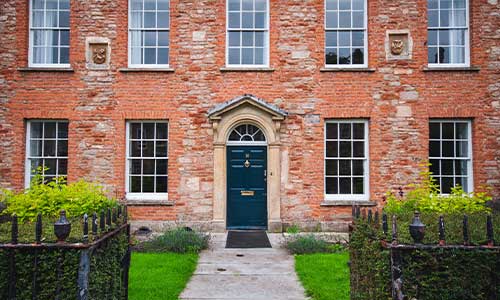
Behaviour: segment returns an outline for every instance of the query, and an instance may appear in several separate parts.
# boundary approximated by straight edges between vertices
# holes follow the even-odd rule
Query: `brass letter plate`
[[[255,192],[253,191],[241,191],[241,196],[254,196]]]

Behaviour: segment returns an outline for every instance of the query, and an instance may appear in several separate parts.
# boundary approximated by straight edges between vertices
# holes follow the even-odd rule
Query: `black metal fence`
[[[57,242],[45,243],[42,237],[42,231],[44,227],[41,214],[37,217],[32,243],[20,243],[18,218],[14,215],[9,219],[11,238],[9,243],[0,243],[0,252],[8,261],[2,277],[6,278],[5,283],[9,286],[0,293],[0,298],[10,300],[21,299],[18,291],[30,288],[30,299],[45,299],[41,295],[42,291],[40,286],[42,281],[46,283],[49,278],[54,279],[52,283],[54,292],[51,299],[61,300],[69,297],[62,297],[62,290],[67,284],[74,295],[73,299],[85,300],[90,299],[128,299],[128,276],[130,264],[130,228],[128,224],[126,207],[120,206],[114,209],[94,213],[89,217],[86,213],[79,224],[71,224],[66,217],[66,213],[61,211],[59,219],[53,225],[53,232],[57,238]],[[91,272],[103,272],[111,282],[104,283],[110,288],[119,288],[118,292],[112,290],[98,291],[99,295],[91,295],[92,286],[94,282],[102,284],[99,276]],[[97,270],[96,262],[108,254],[106,264],[117,265],[115,272],[104,270]],[[76,242],[66,242],[74,225],[83,226],[77,231],[82,233],[80,240]],[[55,260],[56,268],[47,274],[47,270],[40,270],[47,262],[43,260]],[[73,276],[64,277],[64,273],[67,268],[74,268],[68,272],[77,276]],[[21,286],[26,284],[26,273],[29,273],[30,287]],[[108,253],[110,249],[114,249],[112,254]],[[109,247],[115,242],[114,248]],[[71,261],[70,257],[76,258]]]
[[[407,227],[413,243],[400,243],[398,237],[401,233],[396,215],[389,216],[376,210],[361,208],[357,206],[352,207],[353,224],[350,228],[351,232],[356,229],[356,223],[360,220],[382,230],[382,237],[372,236],[375,239],[379,238],[383,249],[387,249],[390,254],[390,262],[391,284],[392,299],[397,300],[402,300],[409,299],[404,291],[405,279],[404,272],[406,266],[402,258],[410,256],[417,251],[422,251],[430,253],[437,250],[443,253],[450,253],[455,250],[462,251],[488,251],[489,254],[494,253],[496,258],[493,262],[499,267],[500,247],[495,245],[492,215],[487,215],[484,221],[485,244],[471,244],[471,237],[469,227],[469,216],[465,214],[463,216],[461,229],[463,244],[448,244],[447,241],[445,218],[441,215],[437,220],[439,241],[434,244],[424,244],[423,241],[426,235],[426,225],[422,222],[419,212],[415,212],[412,221]],[[497,275],[492,276],[491,282],[493,285],[484,299],[499,299],[498,289],[499,279],[498,273],[500,270],[496,270]],[[448,266],[440,266],[444,269]],[[498,268],[493,265],[493,269]]]

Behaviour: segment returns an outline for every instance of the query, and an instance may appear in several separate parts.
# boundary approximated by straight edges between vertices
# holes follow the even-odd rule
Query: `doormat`
[[[265,231],[229,231],[227,237],[226,248],[272,248],[271,244]]]

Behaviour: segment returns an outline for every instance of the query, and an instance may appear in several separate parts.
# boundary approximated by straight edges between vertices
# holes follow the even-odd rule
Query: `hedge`
[[[465,247],[438,247],[438,214],[427,214],[422,216],[423,223],[427,225],[424,246],[407,247],[403,249],[389,247],[382,241],[390,239],[390,233],[385,237],[380,224],[369,223],[361,219],[356,220],[350,239],[351,271],[351,300],[383,300],[392,299],[391,268],[391,251],[395,251],[399,254],[402,277],[402,292],[407,299],[430,300],[489,300],[497,299],[500,295],[500,249],[497,242],[494,247],[484,247],[486,240],[486,215],[478,213],[469,216],[470,243],[477,246]],[[447,239],[447,244],[463,245],[463,215],[447,215],[445,219]],[[402,244],[412,244],[412,240],[408,232],[408,226],[413,216],[406,214],[396,215],[398,227],[398,242]],[[498,213],[493,216],[495,242],[500,240],[500,217]]]

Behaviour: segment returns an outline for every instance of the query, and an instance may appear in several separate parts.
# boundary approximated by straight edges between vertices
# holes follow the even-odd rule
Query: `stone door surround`
[[[281,175],[280,160],[280,127],[287,114],[286,112],[252,95],[247,94],[218,105],[208,111],[208,116],[213,125],[214,149],[214,161],[213,222],[213,229],[217,231],[224,231],[226,228],[227,183],[226,176],[226,145],[229,135],[234,128],[243,124],[251,124],[260,128],[265,135],[268,145],[268,168],[267,187],[268,193],[267,197],[268,219],[268,230],[272,232],[281,231],[282,227],[280,207],[280,181]]]

